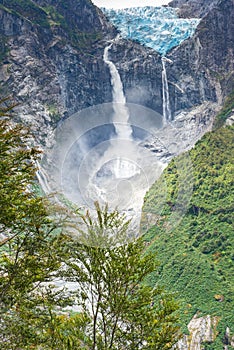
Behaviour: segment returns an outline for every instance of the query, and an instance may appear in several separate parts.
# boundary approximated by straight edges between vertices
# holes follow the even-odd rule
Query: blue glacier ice
[[[198,19],[190,19],[178,18],[175,9],[168,7],[157,7],[148,6],[144,7],[136,7],[121,9],[112,9],[102,8],[103,11],[109,19],[117,28],[120,32],[122,37],[130,39],[136,40],[142,44],[154,49],[161,54],[164,55],[171,49],[177,46],[186,39],[194,35],[194,33],[200,20]]]

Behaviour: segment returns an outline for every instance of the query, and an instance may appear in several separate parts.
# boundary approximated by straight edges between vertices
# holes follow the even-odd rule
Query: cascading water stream
[[[116,67],[114,63],[109,60],[109,49],[112,47],[113,43],[109,44],[104,50],[103,60],[108,66],[110,70],[111,78],[112,91],[113,101],[113,106],[114,112],[113,121],[116,132],[118,138],[132,139],[132,130],[129,124],[129,113],[128,109],[126,105],[126,99],[124,95],[122,82],[120,76]]]
[[[162,172],[164,165],[145,144],[145,139],[163,125],[161,115],[140,105],[127,104],[123,89],[123,85],[117,68],[109,57],[110,51],[117,39],[108,43],[103,51],[103,61],[109,70],[112,94],[112,103],[92,107],[78,113],[64,121],[62,127],[57,130],[56,137],[58,141],[54,145],[53,149],[49,151],[45,166],[51,165],[48,169],[48,178],[38,163],[38,171],[37,175],[44,192],[64,193],[58,200],[63,202],[64,197],[84,208],[89,208],[91,213],[95,215],[94,201],[98,201],[103,206],[106,202],[111,210],[117,208],[121,212],[125,213],[126,217],[132,220],[130,228],[131,233],[129,237],[133,237],[138,232],[144,196],[146,192]]]
[[[112,151],[114,156],[114,148],[118,154],[121,147],[121,140],[130,141],[129,147],[133,141],[132,134],[132,129],[129,123],[129,113],[128,109],[126,105],[126,99],[123,90],[123,85],[118,71],[115,65],[109,58],[109,51],[113,44],[113,42],[106,47],[105,46],[103,57],[104,62],[108,65],[110,71],[111,79],[113,102],[113,107],[114,113],[113,118],[113,122],[115,129],[117,138],[112,141]],[[117,178],[128,178],[136,174],[136,169],[133,163],[129,164],[127,160],[122,159],[121,157],[117,156],[114,165],[114,173]],[[117,41],[118,37],[114,40]]]
[[[38,161],[36,161],[36,165],[38,169],[36,172],[36,175],[39,183],[42,189],[45,194],[49,194],[51,191],[51,189],[47,179],[47,176],[45,172]]]
[[[138,139],[134,139],[132,127],[129,121],[133,118],[140,117],[145,121],[145,115],[139,111],[139,106],[136,110],[128,109],[123,89],[123,85],[117,68],[113,62],[109,59],[109,51],[118,37],[104,48],[103,60],[109,68],[111,81],[113,101],[112,103],[113,113],[112,121],[114,126],[116,135],[108,140],[108,145],[103,152],[93,149],[88,155],[85,160],[84,169],[88,169],[88,180],[85,186],[85,197],[89,203],[91,199],[98,199],[103,203],[108,203],[109,208],[116,208],[125,213],[129,219],[133,219],[131,225],[131,230],[136,233],[139,227],[139,220],[144,197],[146,192],[152,184],[161,173],[164,166],[157,158],[154,154],[144,147]],[[155,126],[158,123],[155,118]],[[147,128],[147,123],[143,126]],[[102,148],[100,144],[100,151]]]
[[[163,56],[161,62],[162,60],[162,83],[163,101],[163,123],[166,124],[167,122],[172,120],[172,115],[170,105],[170,101],[169,88],[168,84],[166,66],[166,62],[172,63],[172,61]]]

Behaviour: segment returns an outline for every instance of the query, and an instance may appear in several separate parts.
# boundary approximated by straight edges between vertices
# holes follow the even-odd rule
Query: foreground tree
[[[15,125],[8,116],[13,106],[9,103],[9,99],[0,100],[0,234],[0,322],[1,326],[0,341],[0,349],[26,348],[31,345],[43,343],[52,337],[53,332],[49,334],[48,330],[53,328],[54,318],[58,315],[54,312],[55,306],[66,304],[66,298],[56,291],[47,286],[44,282],[49,281],[56,275],[61,263],[59,257],[59,251],[62,241],[61,236],[58,232],[60,224],[59,219],[55,222],[51,220],[50,203],[43,198],[36,196],[34,190],[36,174],[36,164],[39,154],[38,150],[30,145],[31,137],[28,130],[19,125]]]
[[[34,147],[29,147],[30,141],[30,136],[29,131],[18,124],[14,124],[9,117],[9,114],[14,105],[5,105],[10,99],[0,100],[0,204],[1,208],[0,215],[0,233],[2,238],[0,244],[2,245],[14,238],[22,229],[36,226],[38,219],[42,223],[42,218],[46,217],[46,211],[41,198],[36,198],[31,188],[35,183],[35,176],[36,170],[35,163],[39,155],[39,151]]]
[[[144,243],[141,239],[128,243],[128,221],[116,211],[110,212],[106,206],[103,210],[96,203],[96,220],[89,213],[79,216],[80,220],[75,219],[74,228],[71,219],[64,229],[72,228],[73,236],[62,233],[61,228],[67,213],[59,207],[45,199],[35,195],[36,162],[39,154],[38,150],[30,146],[30,133],[19,125],[14,125],[7,116],[12,106],[2,105],[0,100],[0,202],[1,206],[0,217],[0,345],[1,349],[55,349],[63,350],[98,349],[131,350],[142,349],[163,350],[170,349],[177,339],[178,331],[176,310],[177,306],[171,297],[158,287],[152,289],[145,283],[145,279],[157,266],[154,256],[144,253]],[[69,291],[56,288],[52,280],[63,277],[65,281],[76,282],[76,291],[71,299]],[[74,309],[75,300],[80,311],[69,313],[63,309],[69,304]],[[78,232],[74,239],[75,227]],[[72,212],[71,218],[76,218]]]
[[[114,230],[118,236],[127,237],[128,222],[116,211],[109,213],[107,206],[103,211],[96,203],[97,218],[93,219],[88,213],[82,217],[84,223],[82,236],[88,239],[85,245],[74,239],[70,239],[67,249],[70,259],[66,262],[69,267],[67,273],[69,280],[77,282],[77,299],[82,301],[82,311],[86,313],[90,321],[85,329],[88,339],[86,343],[89,349],[97,350],[118,349],[132,350],[141,349],[164,350],[172,348],[173,344],[177,341],[179,333],[177,311],[177,306],[172,297],[156,286],[153,290],[145,282],[145,278],[158,267],[153,254],[144,254],[144,243],[142,239],[111,247],[109,243],[108,234],[112,231],[111,241],[113,241]],[[98,242],[99,235],[101,246],[93,246],[88,243]],[[106,248],[103,244],[103,237],[106,237]]]

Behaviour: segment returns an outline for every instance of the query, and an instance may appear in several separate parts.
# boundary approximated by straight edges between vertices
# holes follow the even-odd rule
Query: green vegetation
[[[32,1],[30,0],[1,0],[0,3],[2,5],[13,13],[24,17],[30,20],[33,24],[37,24],[42,26],[45,27],[49,27],[49,23],[48,21],[46,12]]]
[[[46,13],[49,19],[50,23],[53,27],[53,25],[64,26],[62,27],[66,26],[66,23],[64,17],[56,11],[56,9],[52,6],[47,6],[42,9],[46,12]]]
[[[177,198],[178,189],[181,184],[175,160],[170,163],[159,182],[155,183],[146,196],[143,209],[142,226],[145,225],[147,215],[152,212],[158,219],[157,226],[152,224],[145,237],[149,244],[148,251],[157,251],[161,266],[158,272],[152,274],[149,281],[153,287],[155,283],[163,283],[171,292],[177,292],[183,306],[183,312],[182,317],[184,330],[186,331],[186,326],[190,320],[196,313],[200,315],[214,315],[221,318],[218,327],[219,337],[209,349],[219,350],[227,326],[231,328],[234,323],[233,311],[234,307],[233,292],[234,259],[233,248],[234,243],[233,230],[233,204],[234,182],[233,147],[234,127],[226,127],[207,134],[203,137],[189,153],[190,158],[193,165],[193,192],[188,210],[178,225],[174,230],[167,230],[167,223],[173,213],[174,208]],[[159,204],[166,188],[166,202],[162,208]]]
[[[51,341],[51,334],[47,331],[52,328],[54,320],[57,316],[54,310],[54,299],[57,305],[66,305],[69,301],[63,292],[54,291],[46,286],[41,286],[44,281],[50,280],[57,271],[61,263],[58,254],[59,249],[62,239],[59,234],[55,234],[60,226],[59,217],[59,211],[56,221],[51,219],[51,206],[47,200],[35,196],[32,190],[35,179],[36,168],[35,163],[39,155],[38,150],[29,146],[31,141],[29,131],[11,122],[9,114],[13,106],[7,98],[0,101],[0,203],[1,207],[0,216],[0,314],[1,332],[0,337],[1,349],[9,349],[28,348],[35,343],[42,343],[46,341]],[[37,332],[41,326],[41,334]]]
[[[52,102],[46,106],[47,109],[49,113],[49,117],[50,115],[52,125],[54,125],[56,127],[61,118],[61,115],[59,114],[58,107],[56,104],[57,103]]]
[[[35,171],[35,164],[29,161],[38,157],[39,153],[35,148],[29,149],[25,144],[30,141],[28,131],[21,126],[10,123],[7,118],[2,118],[0,121],[0,138],[1,142],[0,149],[0,203],[1,207],[0,218],[2,226],[0,232],[5,230],[5,227],[10,228],[16,231],[21,230],[24,224],[24,218],[27,218],[27,225],[32,226],[37,223],[37,213],[41,213],[44,217],[45,212],[41,204],[41,200],[34,197],[33,194],[27,191],[27,187],[32,185],[34,181]],[[6,106],[0,110],[0,117],[3,113],[5,117],[9,108]],[[6,98],[2,103],[8,102]]]
[[[59,28],[63,31],[64,36],[62,40],[62,44],[70,43],[77,49],[83,51],[88,51],[94,42],[102,38],[102,34],[101,32],[91,28],[86,31],[82,31],[74,20],[69,21],[69,17],[73,17],[74,14],[65,13],[68,9],[65,3],[61,3],[49,6],[42,7],[37,5],[31,0],[0,0],[0,8],[6,11],[21,17],[25,18],[33,24],[37,25],[41,28],[53,31]],[[2,48],[0,44],[0,60],[1,62],[1,57],[5,52],[5,45],[3,40],[2,44]]]
[[[96,204],[97,219],[93,219],[89,213],[81,217],[83,224],[79,230],[80,239],[73,239],[67,244],[70,260],[64,262],[70,267],[65,274],[70,281],[76,281],[78,285],[77,297],[81,302],[82,307],[88,318],[86,329],[87,340],[82,340],[88,349],[120,349],[131,350],[136,349],[169,350],[178,338],[178,318],[175,312],[178,308],[172,297],[158,287],[152,288],[144,283],[145,277],[156,269],[157,265],[153,253],[142,254],[145,247],[144,241],[138,240],[127,244],[125,240],[128,223],[125,218],[116,211],[110,213],[107,207],[102,209]],[[117,237],[117,242],[124,241],[122,245],[113,244],[113,237]],[[87,246],[80,243],[82,238],[86,241]]]
[[[224,124],[228,117],[230,117],[231,113],[234,113],[234,89],[231,94],[227,97],[223,107],[216,117],[214,123],[214,127],[215,129],[219,128],[224,125]]]
[[[0,199],[1,203],[0,222],[0,322],[1,326],[0,343],[2,350],[17,349],[79,350],[84,349],[97,350],[117,349],[169,350],[179,337],[178,317],[176,312],[178,308],[172,297],[161,288],[148,286],[144,280],[149,273],[153,273],[157,265],[153,254],[144,252],[145,243],[140,240],[129,243],[125,242],[129,222],[116,211],[109,212],[107,206],[103,210],[96,204],[97,219],[93,219],[89,214],[75,216],[76,212],[70,213],[65,209],[43,197],[38,197],[33,190],[35,182],[36,164],[39,153],[34,147],[30,147],[31,139],[29,131],[11,121],[9,115],[12,106],[6,98],[0,101]],[[70,291],[65,288],[66,282],[76,282],[76,290]],[[63,284],[64,288],[56,288],[54,278]],[[79,308],[79,312],[72,312],[75,303]],[[113,244],[118,242],[127,243],[121,245]],[[65,308],[70,306],[70,312]],[[117,242],[112,240],[116,236]]]

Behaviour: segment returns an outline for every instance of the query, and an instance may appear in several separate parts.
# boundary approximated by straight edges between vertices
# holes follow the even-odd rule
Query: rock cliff
[[[177,349],[180,350],[202,350],[203,348],[203,343],[211,343],[215,340],[217,333],[216,335],[216,330],[218,322],[218,318],[216,317],[207,316],[203,317],[198,317],[196,314],[190,322],[188,326],[189,335],[185,335],[179,342],[177,345]]]
[[[49,129],[55,127],[60,119],[89,106],[112,101],[109,69],[103,62],[103,52],[107,42],[116,36],[116,31],[106,19],[100,10],[86,0],[68,0],[66,6],[59,1],[43,0],[6,1],[0,0],[0,35],[1,39],[0,54],[0,85],[4,93],[13,94],[20,103],[20,114],[24,122],[33,122],[35,131],[40,137],[40,142],[44,141]],[[177,48],[171,51],[168,56],[173,63],[167,63],[171,108],[174,115],[186,110],[190,112],[193,108],[208,101],[214,103],[214,107],[221,105],[233,86],[233,0],[220,0],[217,6],[213,4],[212,8],[201,21],[194,37],[186,41]],[[111,58],[116,64],[119,70],[128,102],[141,104],[162,114],[162,69],[161,56],[154,51],[129,40],[120,39],[111,49]],[[210,125],[215,112],[210,114]]]
[[[218,4],[202,19],[193,38],[187,40],[178,47],[171,51],[168,56],[174,63],[168,67],[168,78],[172,83],[177,83],[184,92],[184,94],[171,86],[171,102],[175,111],[201,103],[208,99],[216,102],[222,106],[225,97],[233,90],[233,82],[234,62],[233,58],[234,36],[234,4],[232,0],[220,0]]]
[[[68,0],[65,7],[61,2],[24,0],[26,1],[0,1],[0,36],[2,44],[0,48],[0,82],[2,94],[12,94],[20,105],[18,109],[20,118],[26,123],[31,124],[40,143],[44,143],[49,130],[55,127],[60,119],[91,105],[111,101],[111,92],[109,70],[104,64],[102,57],[106,41],[116,35],[116,31],[104,17],[102,13],[88,1]]]
[[[171,7],[178,8],[178,14],[182,17],[188,18],[192,18],[196,17],[201,18],[205,16],[209,11],[213,9],[214,6],[218,4],[219,0],[205,0],[207,1],[201,0],[195,0],[197,1],[191,0],[174,0],[169,3],[170,8]]]
[[[218,1],[208,2],[204,8],[205,13],[193,37],[185,41],[179,46],[169,52],[167,56],[166,66],[169,88],[170,104],[174,120],[180,118],[173,127],[178,128],[178,123],[184,125],[180,128],[184,139],[188,139],[187,148],[192,147],[197,140],[207,131],[211,129],[214,117],[223,104],[225,99],[233,89],[233,35],[234,31],[233,24],[233,0],[220,0]],[[113,47],[111,53],[111,58],[118,68],[122,79],[128,103],[129,102],[142,104],[162,114],[162,67],[161,56],[151,49],[141,46],[134,42],[125,40],[118,40]],[[152,150],[157,153],[157,149],[152,142]],[[171,138],[177,138],[174,133]],[[190,134],[193,129],[193,136]],[[197,109],[199,113],[194,113]]]

